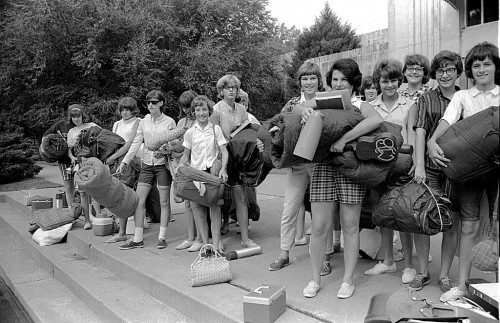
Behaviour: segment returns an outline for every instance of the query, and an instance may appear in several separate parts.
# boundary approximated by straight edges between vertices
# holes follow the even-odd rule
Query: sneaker
[[[312,231],[312,227],[309,227],[306,231],[306,235],[311,235]]]
[[[144,229],[148,229],[150,226],[149,222],[145,219],[147,218],[144,218],[143,227]]]
[[[369,276],[376,275],[380,275],[380,274],[396,272],[397,270],[396,264],[394,262],[393,264],[389,266],[384,264],[380,261],[379,263],[372,268],[366,271],[365,270],[365,275],[371,275]]]
[[[466,292],[462,290],[458,287],[452,287],[449,291],[442,294],[440,298],[440,301],[443,302],[451,301],[455,301],[460,298],[466,295]]]
[[[269,269],[270,271],[274,271],[279,270],[288,265],[289,265],[289,258],[284,259],[280,257],[281,258],[276,259],[271,265],[270,263]]]
[[[324,260],[322,264],[320,275],[323,276],[325,276],[331,273],[332,270],[330,261],[328,261]]]
[[[444,293],[448,292],[451,288],[451,281],[448,276],[443,277],[438,280],[438,285],[442,292]]]
[[[259,245],[257,244],[250,239],[249,238],[246,242],[242,241],[241,242],[241,246],[244,248],[255,247]]]
[[[409,288],[410,288],[417,291],[422,289],[422,288],[430,282],[430,275],[425,276],[422,274],[417,274],[414,280],[409,284]]]
[[[190,252],[196,252],[200,250],[204,245],[204,243],[202,242],[194,242],[187,250]]]
[[[303,237],[302,239],[295,239],[295,246],[299,246],[306,245],[308,244],[308,240],[307,237]]]
[[[157,246],[158,249],[163,249],[167,247],[167,243],[165,239],[160,239],[162,238],[158,239]]]
[[[118,235],[115,235],[106,241],[108,243],[114,243],[123,241],[127,241],[128,239],[129,238],[125,235],[122,236],[117,234]]]
[[[337,294],[337,297],[340,299],[345,299],[350,297],[354,294],[355,290],[355,288],[354,284],[350,284],[346,282],[343,282]]]
[[[176,218],[172,215],[171,215],[169,223],[170,222],[175,222],[176,220]]]
[[[144,246],[144,245],[143,241],[137,242],[132,241],[134,240],[130,240],[130,241],[123,245],[118,248],[122,250],[127,250],[137,248],[143,248]]]
[[[86,221],[84,225],[84,230],[88,230],[92,229],[92,225],[90,221]]]
[[[228,223],[224,223],[221,228],[221,235],[224,235],[228,233],[229,231],[229,225]]]
[[[310,281],[303,291],[303,296],[308,298],[312,298],[315,297],[319,289],[320,289],[317,283],[313,281]]]
[[[398,262],[404,259],[405,257],[404,253],[402,249],[398,249],[397,251],[396,249],[396,253],[395,251],[393,255],[393,260],[396,262]]]
[[[183,242],[174,248],[177,250],[181,250],[186,249],[190,247],[194,244],[194,241],[185,240],[185,242],[184,240]]]
[[[411,282],[415,279],[416,275],[416,270],[412,268],[406,268],[403,270],[402,281],[405,284],[407,284]]]
[[[147,217],[146,215],[145,220],[147,223],[151,223],[152,221],[152,220],[148,215]]]

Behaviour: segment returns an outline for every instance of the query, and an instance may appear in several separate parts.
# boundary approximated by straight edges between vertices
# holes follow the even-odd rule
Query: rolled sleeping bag
[[[300,135],[302,129],[301,116],[293,112],[281,114],[278,120],[270,123],[270,127],[277,126],[280,128],[272,140],[271,153],[271,157],[273,164],[276,168],[283,168],[305,163],[314,162],[312,163],[324,162],[329,159],[332,160],[334,156],[330,149],[331,145],[356,126],[360,122],[365,118],[362,115],[353,110],[326,109],[321,111],[324,117],[323,122],[323,128],[316,152],[312,161],[293,155],[294,150]]]
[[[180,166],[177,171],[174,183],[174,191],[175,195],[184,199],[189,200],[201,205],[210,206],[221,205],[225,186],[221,178],[189,166]]]
[[[62,135],[58,134],[50,134],[43,137],[41,144],[41,150],[50,160],[54,160],[56,161],[66,156],[67,156],[68,146],[66,141]]]
[[[493,106],[462,120],[453,125],[438,139],[437,143],[443,151],[445,157],[451,160],[446,167],[442,169],[446,176],[451,180],[455,182],[465,182],[481,178],[497,171],[499,163],[499,106]]]
[[[159,149],[164,144],[170,142],[183,136],[187,130],[189,128],[183,127],[181,128],[176,128],[172,130],[168,131],[164,131],[157,134],[154,134],[151,138],[146,141],[145,142],[145,146],[148,150],[155,151]]]
[[[83,191],[96,200],[100,204],[109,209],[112,213],[121,218],[127,218],[135,213],[138,202],[138,196],[136,192],[116,178],[112,177],[108,169],[99,159],[92,157],[93,158],[83,159],[81,168],[75,173],[75,181]]]
[[[81,189],[82,189],[88,194],[93,197],[100,198],[106,196],[110,189],[112,177],[108,168],[98,158],[93,157],[89,158],[83,158],[81,165],[79,169],[75,174],[75,181]],[[91,192],[92,194],[88,193]]]

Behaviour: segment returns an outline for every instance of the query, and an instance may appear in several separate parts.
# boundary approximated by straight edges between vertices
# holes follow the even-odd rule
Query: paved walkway
[[[371,298],[375,293],[396,291],[405,286],[401,281],[403,262],[398,262],[398,272],[374,277],[363,275],[364,271],[375,265],[376,261],[358,260],[354,279],[356,291],[352,298],[344,300],[337,299],[336,294],[341,283],[344,269],[342,252],[333,256],[333,272],[323,278],[318,295],[312,299],[307,299],[302,296],[302,290],[311,279],[311,269],[307,245],[293,248],[290,254],[291,265],[281,270],[272,272],[268,270],[269,264],[273,262],[279,254],[280,221],[285,185],[284,171],[274,170],[257,190],[261,216],[259,221],[251,223],[250,238],[262,246],[263,254],[230,262],[233,275],[231,284],[246,290],[251,290],[262,284],[286,285],[288,306],[324,322],[362,322],[367,312]],[[174,247],[186,238],[186,220],[183,216],[183,204],[172,203],[172,210],[177,220],[169,224],[167,235],[168,248],[161,251],[166,258],[188,264],[195,259],[196,254],[185,251],[176,251]],[[439,268],[439,249],[441,238],[440,235],[431,237],[431,254],[434,259],[430,264],[429,269],[432,276],[431,284],[424,289],[435,298],[439,297],[439,290],[436,285]],[[222,237],[227,250],[240,249],[240,237],[237,233],[237,227],[233,223],[228,234]],[[39,176],[56,183],[62,183],[56,164],[39,163],[44,167]],[[150,249],[157,253],[155,246],[158,233],[158,224],[153,224],[150,229],[145,230],[145,251]],[[494,275],[489,275],[473,270],[472,276],[494,281]],[[458,259],[455,259],[451,274],[453,282],[458,278]],[[34,192],[51,196],[59,189],[46,189]],[[208,296],[214,291],[213,287],[205,287],[201,290]],[[221,302],[240,303],[242,299],[221,299]],[[185,272],[172,272],[173,275],[185,276],[189,268],[185,267]],[[310,227],[310,217],[306,214],[306,227]],[[89,237],[97,241],[93,243],[103,243],[104,239]],[[82,231],[82,234],[93,236],[92,231]],[[126,253],[132,251],[120,251],[116,244],[116,253]],[[134,250],[134,254],[140,254],[141,250]],[[82,230],[77,225],[74,230]]]

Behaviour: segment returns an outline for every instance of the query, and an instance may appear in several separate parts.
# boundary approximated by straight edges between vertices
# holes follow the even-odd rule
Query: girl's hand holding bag
[[[190,268],[190,282],[192,287],[202,286],[226,282],[231,280],[231,274],[229,262],[226,258],[221,255],[212,244],[206,244],[201,248],[197,257],[191,265]],[[206,255],[210,253],[207,257]]]

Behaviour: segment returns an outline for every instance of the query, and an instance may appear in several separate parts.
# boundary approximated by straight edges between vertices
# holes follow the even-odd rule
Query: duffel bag
[[[451,203],[442,193],[429,187],[423,183],[419,184],[412,180],[404,184],[395,186],[386,191],[376,204],[372,213],[374,224],[383,227],[390,228],[397,231],[433,235],[450,229],[452,225],[452,217],[450,213]]]
[[[497,171],[499,160],[499,106],[494,106],[486,109],[462,120],[453,125],[436,141],[443,151],[445,157],[451,160],[443,171],[450,180],[457,182],[465,182],[481,178]]]
[[[177,171],[174,183],[174,191],[175,195],[181,198],[192,201],[198,204],[210,207],[211,206],[222,205],[222,198],[224,190],[224,183],[222,179],[208,173],[189,166],[180,166]]]

